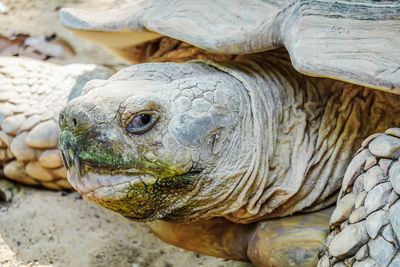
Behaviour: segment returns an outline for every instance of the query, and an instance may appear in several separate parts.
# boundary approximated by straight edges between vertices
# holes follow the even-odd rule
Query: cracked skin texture
[[[397,96],[334,80],[308,77],[297,73],[292,67],[285,52],[273,51],[264,54],[243,56],[232,62],[152,63],[133,66],[122,70],[106,81],[94,80],[87,85],[81,96],[68,103],[63,109],[60,116],[61,137],[60,144],[70,183],[86,198],[134,220],[151,221],[148,225],[161,239],[178,246],[207,254],[242,260],[250,260],[254,263],[268,266],[317,263],[316,253],[326,236],[329,219],[328,211],[316,212],[335,202],[345,168],[363,139],[371,134],[399,124],[399,118],[393,115],[400,111]],[[141,114],[150,114],[151,118],[146,131],[135,134],[127,130],[134,117]],[[296,217],[280,218],[297,212],[314,212]],[[266,253],[265,247],[276,248],[274,255]],[[272,222],[279,224],[279,228],[262,226]],[[232,233],[237,233],[234,243]],[[280,228],[281,234],[273,235]],[[233,242],[221,242],[224,238]],[[306,228],[299,221],[306,222]],[[281,260],[274,261],[274,256]]]

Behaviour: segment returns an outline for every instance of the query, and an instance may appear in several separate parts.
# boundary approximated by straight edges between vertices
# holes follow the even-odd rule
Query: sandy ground
[[[205,256],[182,250],[166,244],[159,240],[146,228],[144,224],[132,222],[114,213],[80,198],[76,192],[68,193],[56,192],[27,187],[11,183],[0,177],[0,188],[12,198],[11,202],[0,202],[0,266],[130,266],[134,267],[145,266],[188,266],[252,266],[249,264]],[[75,62],[105,64],[113,65],[125,63],[103,49],[86,41],[77,39],[72,34],[62,27],[58,21],[58,10],[62,7],[76,7],[87,8],[100,7],[109,4],[113,0],[0,0],[8,9],[8,14],[0,14],[0,35],[10,36],[14,32],[25,33],[34,36],[45,36],[55,33],[70,43],[77,52],[75,56],[69,58],[52,60],[57,62],[66,63]]]
[[[75,37],[73,33],[64,28],[59,21],[59,10],[64,7],[68,7],[90,9],[96,9],[109,6],[115,0],[0,0],[8,9],[8,13],[4,14],[0,14],[0,35],[9,36],[14,33],[21,33],[28,34],[32,36],[49,36],[55,33],[61,38],[67,41],[73,47],[76,52],[75,56],[62,59],[52,59],[53,62],[66,63],[90,63],[114,65],[127,62],[114,56],[104,49],[88,41],[81,39]]]
[[[11,203],[0,202],[0,266],[60,266],[158,266],[162,267],[179,266],[251,266],[250,264],[225,260],[220,258],[210,257],[190,252],[165,244],[154,236],[144,224],[130,221],[115,213],[82,199],[77,192],[68,193],[49,191],[17,185],[0,179],[0,188],[13,198]]]

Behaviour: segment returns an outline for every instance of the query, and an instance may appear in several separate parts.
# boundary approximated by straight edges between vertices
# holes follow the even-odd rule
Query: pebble
[[[353,185],[354,181],[358,176],[360,172],[360,169],[361,171],[364,163],[365,163],[366,159],[370,154],[367,150],[363,150],[355,156],[350,163],[347,168],[343,178],[342,187],[341,191],[339,195],[339,198],[341,198],[344,192],[349,186]]]
[[[387,159],[381,158],[378,163],[381,168],[382,172],[384,176],[387,176],[389,167],[392,162],[392,160],[391,159]]]
[[[389,267],[399,267],[400,265],[400,254],[397,254],[393,259],[389,265]]]
[[[38,185],[38,182],[37,182],[33,179],[26,173],[25,166],[24,164],[15,160],[6,164],[4,168],[4,172],[5,176],[13,180],[32,185]]]
[[[350,214],[349,219],[349,223],[352,224],[356,223],[366,218],[367,217],[367,213],[365,207],[363,206],[359,207],[361,208],[356,209]]]
[[[375,239],[379,232],[381,228],[389,222],[389,217],[387,213],[382,210],[378,210],[370,214],[366,219],[366,229],[369,235],[372,239]]]
[[[25,120],[25,121],[22,125],[20,130],[23,131],[28,131],[30,130],[40,122],[40,116],[38,115],[33,115],[31,116]]]
[[[353,265],[352,267],[381,267],[373,260],[374,259],[368,258],[362,261],[356,261]]]
[[[349,193],[339,200],[334,211],[333,212],[331,216],[330,225],[336,226],[340,224],[344,221],[347,220],[350,214],[353,209],[355,201],[355,197],[353,193]]]
[[[339,259],[343,259],[348,257],[354,255],[358,249],[368,241],[369,237],[366,231],[364,222],[360,222],[358,223],[352,224],[348,226],[336,235],[333,239],[329,247],[329,253],[333,256]]]
[[[62,168],[59,168],[52,170],[52,172],[56,177],[61,178],[67,179],[67,171],[64,167],[60,167]]]
[[[57,168],[62,166],[62,162],[60,154],[60,151],[57,149],[50,149],[52,150],[47,150],[42,153],[39,158],[39,163],[42,167],[49,168],[54,169],[52,168]]]
[[[70,183],[69,183],[67,179],[60,179],[55,183],[65,189],[72,189],[72,187]]]
[[[368,242],[369,249],[369,253],[370,255],[375,261],[377,263],[381,266],[387,266],[395,255],[396,251],[393,245],[385,240],[383,237],[379,236],[375,240],[373,239]]]
[[[346,267],[351,266],[352,266],[355,261],[356,260],[354,256],[349,258],[348,258],[344,260],[344,263]]]
[[[386,130],[385,133],[396,137],[400,137],[400,128],[390,128]]]
[[[359,193],[356,198],[355,203],[355,204],[354,208],[357,209],[360,207],[364,205],[364,203],[367,193],[366,191],[362,191],[364,192]]]
[[[367,171],[375,165],[376,165],[377,161],[376,157],[372,156],[371,156],[367,158],[365,163],[364,170]]]
[[[388,201],[388,205],[389,207],[398,200],[399,196],[396,192],[397,191],[393,190],[392,191],[389,196]]]
[[[397,240],[400,240],[400,201],[396,201],[390,208],[390,223],[392,227],[394,233],[396,234]]]
[[[357,261],[361,261],[365,259],[369,256],[368,247],[367,243],[366,245],[363,245],[356,254],[355,257]]]
[[[385,239],[386,240],[391,243],[396,245],[396,241],[393,235],[393,231],[391,225],[389,224],[387,225],[383,228],[382,235]]]
[[[53,180],[53,176],[51,175],[49,171],[48,171],[42,167],[40,165],[37,161],[32,161],[34,162],[29,162],[27,166],[26,167],[26,171],[28,174],[30,176],[40,181],[44,181],[44,182]]]
[[[5,162],[11,160],[13,158],[12,153],[10,154],[8,153],[8,149],[4,148],[0,148],[0,163],[1,161]]]
[[[348,267],[342,262],[338,262],[334,264],[333,267]]]
[[[371,141],[380,136],[384,134],[380,133],[376,133],[374,134],[373,134],[369,136],[363,141],[361,146],[363,147],[367,147]]]
[[[19,131],[21,127],[25,120],[25,116],[22,114],[18,114],[5,118],[3,121],[1,125],[3,131],[8,134],[15,136]]]
[[[50,121],[43,122],[37,125],[31,130],[26,138],[26,141],[28,145],[32,147],[45,149],[48,148],[53,148],[57,147],[58,143],[59,135],[59,129],[55,122],[52,120],[48,120]]]
[[[400,164],[397,160],[390,168],[389,172],[389,176],[390,182],[391,182],[394,189],[397,193],[398,195],[400,192]]]
[[[41,182],[41,185],[49,189],[54,190],[62,190],[62,187],[53,182]]]
[[[366,172],[366,175],[364,179],[363,178],[364,189],[368,192],[374,187],[385,180],[385,178],[382,173],[381,168],[378,166],[374,166]]]
[[[364,204],[365,205],[367,214],[369,214],[376,210],[381,208],[386,204],[390,194],[392,187],[390,183],[386,182],[378,185],[373,188],[367,195]]]
[[[354,192],[352,193],[358,194],[362,192],[365,192],[364,188],[364,184],[363,182],[365,178],[366,174],[367,173],[362,173],[356,178],[355,179],[352,190]]]
[[[382,135],[375,139],[371,141],[371,142],[368,147],[371,153],[377,157],[390,158],[395,159],[393,158],[398,158],[400,154],[400,139],[389,135]]]
[[[16,136],[12,142],[10,147],[11,151],[14,155],[19,161],[27,161],[34,160],[38,154],[35,149],[32,148],[27,145],[25,141],[26,137],[29,134],[26,132],[24,132]]]
[[[325,256],[322,256],[319,260],[317,267],[330,267],[329,260],[328,256],[327,255],[323,255]]]
[[[6,144],[6,146],[10,146],[12,141],[14,137],[13,137],[9,135],[3,131],[0,131],[0,140],[1,138],[2,142]]]

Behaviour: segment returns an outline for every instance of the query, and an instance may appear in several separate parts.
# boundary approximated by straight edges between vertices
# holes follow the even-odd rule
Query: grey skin
[[[68,103],[60,112],[60,145],[70,184],[86,198],[133,220],[148,221],[161,220],[184,223],[208,220],[218,216],[235,223],[268,222],[268,218],[276,218],[299,212],[317,211],[334,203],[347,165],[364,138],[375,132],[383,131],[393,125],[399,125],[399,96],[329,79],[304,76],[294,70],[285,52],[280,50],[262,54],[239,57],[236,61],[224,63],[204,62],[180,63],[150,63],[132,66],[122,70],[107,80],[94,80],[87,85],[82,94]],[[230,255],[198,249],[202,253],[244,260],[250,259],[257,264],[272,264],[267,260],[247,252],[247,256]],[[157,232],[157,225],[148,225],[166,241],[182,247],[188,247],[183,240],[177,241],[165,236],[165,227]],[[251,243],[248,238],[242,244],[247,250]],[[142,115],[150,115],[151,119],[140,122]],[[205,237],[217,234],[203,229]],[[244,235],[254,235],[255,226]],[[315,249],[312,255],[315,263],[316,255]]]

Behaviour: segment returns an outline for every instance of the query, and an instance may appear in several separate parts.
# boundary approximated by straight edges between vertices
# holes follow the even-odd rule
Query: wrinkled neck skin
[[[245,90],[241,112],[243,117],[238,136],[234,136],[235,140],[230,140],[231,145],[224,155],[220,155],[223,160],[219,164],[210,185],[214,199],[212,208],[203,214],[197,216],[205,218],[222,214],[229,220],[240,223],[248,223],[263,218],[284,216],[301,210],[316,203],[328,181],[329,175],[318,182],[322,184],[320,191],[312,194],[316,181],[310,181],[309,171],[312,166],[312,155],[316,148],[318,133],[324,113],[324,107],[332,91],[325,88],[333,85],[335,81],[329,80],[308,78],[296,72],[292,67],[286,54],[277,52],[264,55],[243,56],[236,61],[224,64],[211,62],[205,62],[227,73],[239,81]],[[328,197],[340,188],[340,176],[326,189]],[[220,190],[222,185],[218,184],[221,180],[218,176],[224,176],[224,185],[229,190]],[[295,199],[299,201],[285,207],[287,202]],[[331,204],[332,199],[320,207]],[[201,202],[195,205],[201,210]],[[300,198],[295,197],[301,194]]]
[[[383,131],[399,122],[392,113],[399,110],[396,104],[398,97],[379,92],[359,86],[329,79],[306,77],[294,70],[286,54],[277,52],[267,54],[244,56],[231,64],[207,63],[231,75],[241,82],[246,91],[250,104],[249,108],[242,111],[247,120],[241,126],[241,135],[230,142],[241,144],[223,157],[228,161],[235,157],[236,162],[229,162],[224,169],[218,169],[222,176],[230,173],[228,193],[222,194],[217,190],[212,192],[215,199],[211,213],[224,215],[228,220],[239,223],[247,223],[269,218],[280,217],[299,212],[308,212],[318,210],[328,206],[335,202],[346,167],[364,138],[373,133]]]

